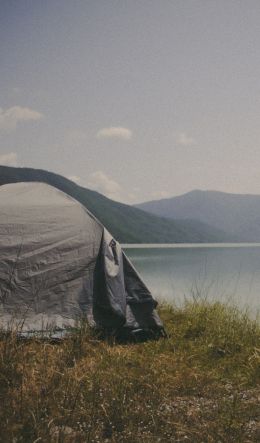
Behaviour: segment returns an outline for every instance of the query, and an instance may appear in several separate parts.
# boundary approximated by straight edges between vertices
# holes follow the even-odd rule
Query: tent
[[[155,309],[157,304],[135,269],[122,250],[119,244],[93,215],[77,201],[63,192],[47,184],[34,182],[6,184],[0,187],[0,328],[6,330],[15,326],[25,333],[33,331],[64,330],[77,326],[82,319],[86,319],[90,326],[111,333],[124,334],[128,331],[133,334],[141,331],[146,334],[160,334],[163,330],[163,325]]]

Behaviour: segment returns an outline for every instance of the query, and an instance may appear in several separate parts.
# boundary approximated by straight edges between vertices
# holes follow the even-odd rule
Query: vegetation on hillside
[[[125,243],[175,243],[188,242],[192,243],[201,242],[218,242],[230,240],[225,233],[206,224],[193,220],[170,220],[150,214],[140,209],[111,200],[96,192],[82,187],[64,177],[54,173],[42,170],[27,168],[20,168],[0,166],[0,185],[17,182],[26,181],[38,181],[47,183],[65,192],[77,200],[95,215],[104,225],[118,241]]]
[[[59,343],[37,340],[18,340],[14,334],[0,334],[0,440],[4,442],[105,442],[109,443],[202,442],[257,442],[260,438],[259,384],[260,380],[260,324],[234,309],[218,303],[188,302],[181,308],[163,306],[160,311],[170,338],[143,343],[119,344],[111,340],[101,341],[84,326],[75,334]]]

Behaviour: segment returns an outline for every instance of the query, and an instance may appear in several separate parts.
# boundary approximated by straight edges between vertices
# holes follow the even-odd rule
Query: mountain
[[[118,241],[125,243],[168,243],[175,242],[179,243],[184,242],[215,242],[227,240],[225,233],[218,230],[198,221],[189,219],[183,220],[171,220],[153,215],[134,207],[111,200],[97,192],[81,187],[63,176],[43,170],[28,168],[20,168],[4,166],[0,166],[0,185],[16,182],[27,181],[38,181],[47,183],[65,192],[80,202],[92,212],[107,228]]]
[[[159,200],[150,201],[136,205],[137,208],[145,210],[152,214],[170,219],[195,219],[216,228],[226,232],[230,240],[235,237],[239,241],[245,241],[260,242],[260,196],[247,194],[233,194],[215,191],[205,191],[195,190],[180,196]]]

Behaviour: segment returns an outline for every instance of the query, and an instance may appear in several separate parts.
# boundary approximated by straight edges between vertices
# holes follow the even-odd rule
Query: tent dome
[[[47,184],[34,182],[7,184],[0,187],[0,328],[7,329],[14,327],[19,328],[23,331],[39,331],[61,329],[75,327],[82,318],[87,320],[91,326],[111,331],[128,330],[160,331],[163,327],[158,315],[155,310],[156,302],[136,271],[121,249],[119,244],[93,215],[77,201],[63,192]]]

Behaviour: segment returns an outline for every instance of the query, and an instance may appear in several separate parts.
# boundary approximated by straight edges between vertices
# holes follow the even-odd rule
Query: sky
[[[83,186],[97,190],[110,198],[130,204],[183,194],[194,189],[260,194],[260,0],[0,0],[0,164],[46,169],[66,176]]]

